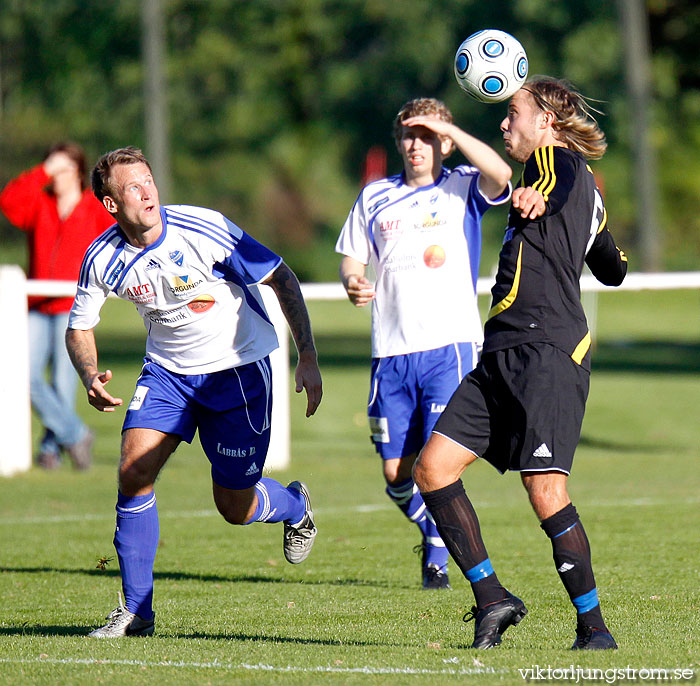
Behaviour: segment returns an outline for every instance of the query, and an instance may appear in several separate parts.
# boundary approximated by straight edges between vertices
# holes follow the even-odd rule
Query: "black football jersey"
[[[527,343],[543,342],[555,346],[569,354],[576,363],[590,369],[590,335],[581,302],[579,281],[585,261],[598,280],[607,285],[620,285],[627,271],[627,258],[616,245],[607,227],[607,216],[602,197],[586,160],[580,153],[558,146],[546,146],[535,150],[525,164],[520,186],[534,188],[542,194],[546,204],[545,214],[534,220],[525,219],[511,207],[495,284],[492,290],[492,305],[485,326],[484,353]]]

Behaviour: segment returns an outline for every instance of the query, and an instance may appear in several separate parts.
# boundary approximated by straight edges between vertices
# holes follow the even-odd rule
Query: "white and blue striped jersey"
[[[97,325],[101,307],[110,292],[134,303],[147,329],[146,356],[171,371],[183,374],[204,374],[243,365],[262,359],[278,346],[276,334],[265,309],[258,287],[281,263],[281,258],[259,243],[217,211],[198,207],[175,205],[161,208],[163,231],[157,241],[143,249],[131,246],[118,225],[112,227],[90,244],[83,261],[76,296],[69,318],[69,328],[89,331]]]
[[[436,349],[456,342],[482,342],[483,334],[477,305],[476,290],[481,249],[481,217],[490,206],[506,203],[510,196],[510,186],[498,199],[490,200],[478,188],[479,171],[475,168],[463,165],[451,170],[444,168],[434,184],[419,188],[407,187],[402,174],[368,184],[361,192],[342,229],[335,250],[370,266],[376,275],[375,298],[372,303],[372,357],[384,357]]]

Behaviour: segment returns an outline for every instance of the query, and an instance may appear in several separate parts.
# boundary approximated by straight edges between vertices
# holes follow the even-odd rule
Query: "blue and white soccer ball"
[[[456,79],[461,88],[478,101],[489,103],[500,102],[512,96],[524,83],[528,73],[528,61],[526,53],[519,41],[506,32],[494,29],[487,29],[472,34],[460,45],[455,56],[454,65]]]

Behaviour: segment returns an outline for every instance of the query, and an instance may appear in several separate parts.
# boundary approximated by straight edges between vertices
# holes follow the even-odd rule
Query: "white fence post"
[[[0,476],[9,476],[29,470],[31,466],[31,419],[29,377],[29,347],[26,278],[21,268],[15,265],[0,265],[0,312],[4,321],[3,331],[0,335]]]
[[[27,295],[72,296],[75,292],[75,284],[71,282],[26,280],[21,269],[13,265],[0,265],[0,311],[3,316],[6,331],[0,337],[0,476],[7,476],[31,468],[31,415],[29,393],[29,361],[28,356]],[[269,457],[265,465],[270,469],[287,469],[290,463],[290,439],[289,336],[287,324],[274,293],[266,286],[261,291],[268,313],[276,329],[280,347],[270,355],[273,374],[273,396],[272,429]],[[581,278],[582,293],[603,291],[685,289],[700,289],[700,272],[677,272],[663,274],[629,273],[622,285],[617,288],[605,287],[588,274]],[[343,300],[347,297],[341,283],[313,284],[302,284],[302,294],[306,300]],[[493,283],[493,277],[483,277],[478,279],[477,290],[479,295],[488,294]],[[594,301],[587,304],[594,333],[596,313]]]

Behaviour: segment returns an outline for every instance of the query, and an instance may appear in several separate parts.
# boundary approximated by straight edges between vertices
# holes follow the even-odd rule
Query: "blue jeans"
[[[75,397],[78,378],[70,360],[65,344],[65,335],[68,319],[68,313],[52,315],[29,311],[30,391],[31,403],[45,429],[44,435],[41,441],[40,451],[59,452],[60,447],[68,447],[84,438],[88,429],[75,412]],[[50,364],[48,382],[46,378],[46,369]]]

